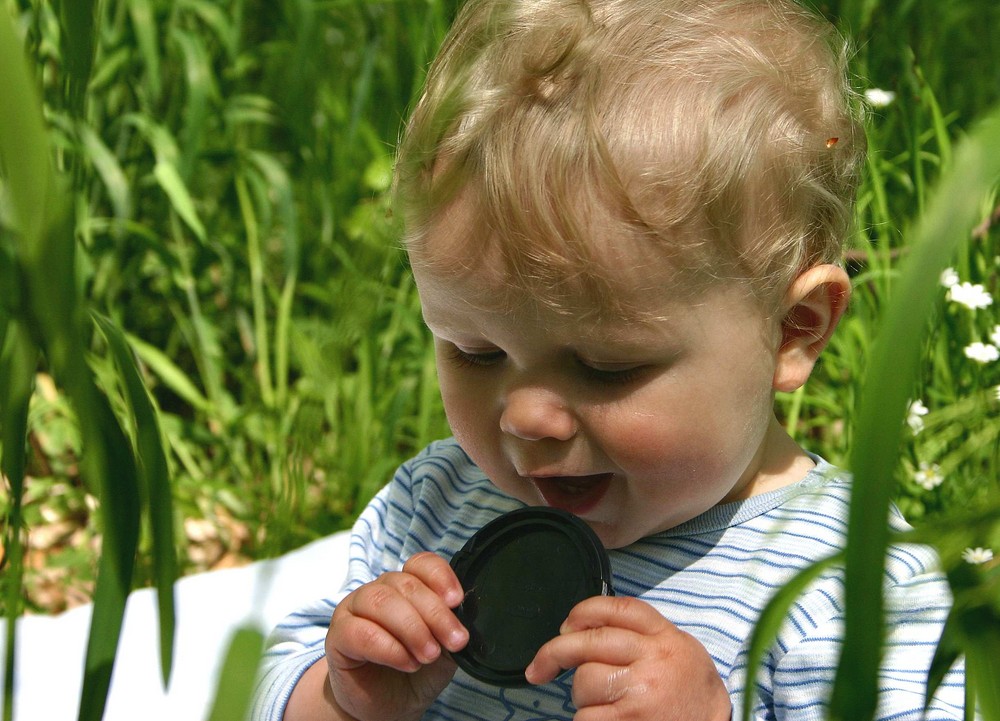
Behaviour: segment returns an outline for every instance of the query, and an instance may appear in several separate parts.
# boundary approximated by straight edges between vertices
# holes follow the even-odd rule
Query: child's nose
[[[519,387],[508,392],[500,419],[500,428],[505,433],[526,440],[541,440],[547,438],[562,440],[569,440],[577,433],[577,425],[575,417],[559,396],[547,390],[534,387]]]

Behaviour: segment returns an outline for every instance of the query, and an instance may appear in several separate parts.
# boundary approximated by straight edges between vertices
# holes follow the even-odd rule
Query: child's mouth
[[[610,485],[613,474],[609,473],[578,476],[557,476],[531,477],[531,480],[548,506],[580,515],[587,513],[601,501]]]

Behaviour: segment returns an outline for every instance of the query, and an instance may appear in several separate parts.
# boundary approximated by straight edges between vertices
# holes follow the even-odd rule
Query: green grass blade
[[[277,318],[275,324],[275,401],[278,409],[285,409],[288,398],[289,361],[291,338],[292,311],[297,283],[297,273],[292,269],[286,277],[279,301]]]
[[[1000,615],[993,608],[979,607],[965,619],[966,630],[964,642],[964,648],[966,655],[966,673],[970,684],[978,701],[982,721],[1000,721]]]
[[[250,273],[250,285],[253,314],[254,339],[256,355],[255,362],[261,398],[267,408],[274,408],[274,390],[272,381],[271,356],[264,284],[264,266],[265,262],[259,236],[259,228],[246,179],[242,176],[237,176],[235,183],[237,196],[247,242],[247,261]]]
[[[63,66],[65,74],[65,95],[71,114],[75,117],[82,117],[86,90],[93,67],[96,35],[95,18],[97,4],[96,0],[62,0],[59,4],[59,12],[62,38],[60,38]]]
[[[961,655],[962,651],[961,644],[959,620],[956,609],[952,609],[946,621],[930,667],[924,703],[925,713],[946,675]]]
[[[150,100],[155,102],[159,98],[162,84],[156,22],[156,18],[151,0],[128,0],[128,8],[138,48],[146,69],[145,82],[150,96]]]
[[[243,721],[247,713],[256,677],[258,664],[263,650],[264,638],[260,630],[244,627],[236,630],[230,644],[223,665],[210,715],[208,721]]]
[[[248,151],[247,157],[253,167],[261,175],[268,198],[273,198],[276,204],[282,226],[281,239],[287,274],[298,268],[300,246],[298,213],[295,202],[295,193],[291,178],[285,166],[275,157],[258,151]]]
[[[751,638],[744,687],[742,718],[751,720],[753,706],[756,699],[756,676],[768,647],[772,644],[787,616],[788,610],[809,584],[823,572],[832,566],[843,561],[843,551],[814,563],[801,570],[794,576],[768,601],[756,623]]]
[[[171,38],[179,47],[184,60],[186,83],[186,101],[184,111],[184,126],[180,136],[182,151],[179,167],[181,177],[186,181],[191,179],[196,160],[202,148],[211,100],[217,98],[218,92],[214,80],[214,73],[208,53],[200,37],[176,27],[172,29]]]
[[[900,450],[901,435],[907,404],[917,376],[919,355],[937,295],[928,292],[979,218],[981,199],[1000,175],[1000,111],[994,111],[956,150],[955,163],[944,176],[925,213],[911,233],[911,249],[871,354],[872,358],[860,401],[850,465],[855,477],[849,520],[845,581],[845,639],[830,706],[831,718],[847,721],[865,721],[872,718],[877,704],[879,668],[884,627],[882,582],[885,554],[889,538],[887,517]]]
[[[174,632],[176,619],[173,586],[178,574],[174,535],[173,502],[166,458],[158,416],[139,374],[132,351],[127,344],[123,332],[106,317],[94,313],[95,319],[107,340],[125,387],[126,397],[135,426],[139,476],[145,491],[145,506],[151,526],[153,563],[158,602],[161,668],[164,687],[168,685],[172,667]]]
[[[36,238],[42,233],[48,196],[54,183],[50,161],[49,148],[39,100],[21,46],[8,13],[0,13],[0,91],[0,166],[5,175],[5,185],[18,229],[24,238]]]
[[[4,686],[3,720],[10,721],[13,717],[13,705],[17,640],[15,619],[21,614],[23,572],[22,501],[26,462],[28,410],[37,362],[37,351],[28,336],[17,323],[10,323],[4,336],[0,338],[0,453],[0,470],[10,485],[10,509],[6,522],[7,538],[3,539],[6,566],[2,582],[7,619],[5,631]]]
[[[237,54],[239,37],[239,28],[236,24],[236,18],[231,16],[228,8],[221,7],[213,1],[197,0],[179,0],[176,4],[178,9],[195,14],[213,33],[225,50],[227,60],[234,60]]]
[[[156,180],[169,199],[173,208],[201,242],[206,240],[207,234],[196,210],[193,198],[182,178],[177,166],[170,162],[164,160],[160,160],[155,164],[153,173]]]
[[[211,410],[211,404],[207,397],[201,392],[193,381],[164,352],[148,343],[134,336],[129,334],[127,340],[139,357],[148,367],[163,383],[184,400],[200,411],[207,412]]]
[[[138,473],[129,443],[103,395],[94,387],[92,375],[71,379],[67,385],[84,433],[85,454],[81,459],[81,467],[87,480],[100,491],[103,526],[103,534],[86,655],[79,717],[80,721],[99,721],[103,716],[124,615],[125,606],[133,575],[135,554],[138,546],[140,505]]]
[[[156,123],[149,116],[132,113],[124,117],[125,122],[136,127],[145,138],[153,150],[156,160],[153,170],[153,176],[169,200],[175,212],[192,231],[199,240],[206,241],[206,231],[196,209],[194,198],[184,180],[180,171],[181,155],[176,139],[168,128]]]
[[[132,214],[132,201],[129,182],[117,158],[108,148],[104,142],[91,127],[81,124],[78,129],[82,147],[102,180],[117,218],[123,220],[131,218]]]
[[[128,443],[86,363],[81,321],[83,305],[77,293],[74,232],[65,195],[59,194],[49,155],[49,147],[41,111],[21,50],[6,13],[0,13],[0,98],[0,164],[6,172],[7,189],[18,230],[15,254],[19,261],[22,306],[18,309],[46,356],[53,377],[67,391],[79,419],[85,451],[79,462],[84,480],[99,493],[104,521],[102,551],[86,659],[79,718],[99,720],[103,714],[127,594],[130,586],[138,535],[138,505],[136,472]]]

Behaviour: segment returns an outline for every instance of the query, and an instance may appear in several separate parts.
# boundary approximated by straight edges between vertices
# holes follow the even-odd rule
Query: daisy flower
[[[941,274],[939,278],[940,284],[945,288],[951,288],[959,283],[960,279],[956,270],[951,267],[947,267]]]
[[[964,354],[970,359],[983,364],[997,361],[1000,357],[1000,350],[997,346],[976,341],[965,347]]]
[[[967,548],[962,552],[962,557],[968,564],[979,565],[984,564],[993,560],[994,556],[992,549],[979,547],[974,548]]]
[[[948,300],[965,306],[970,309],[986,308],[993,303],[993,298],[985,289],[983,285],[966,282],[962,282],[954,285],[949,288],[947,296]]]
[[[944,478],[940,471],[940,466],[937,464],[929,464],[925,462],[921,462],[918,469],[914,474],[914,479],[916,483],[926,490],[930,491],[939,486],[943,483]]]
[[[906,422],[911,429],[914,435],[920,433],[924,428],[924,424],[923,417],[929,413],[929,410],[921,400],[919,399],[911,402],[909,406]]]
[[[888,106],[895,100],[896,94],[894,91],[890,91],[878,88],[870,88],[865,91],[864,95],[869,104],[873,107],[880,108]]]

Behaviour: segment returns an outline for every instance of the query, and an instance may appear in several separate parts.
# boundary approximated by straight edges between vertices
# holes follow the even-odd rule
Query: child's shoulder
[[[399,534],[406,535],[417,533],[430,539],[449,538],[457,544],[497,515],[525,505],[495,487],[453,438],[433,442],[400,466],[392,480],[373,500],[366,512],[374,515],[380,525],[391,527]],[[428,540],[432,545],[438,541]]]
[[[403,463],[397,475],[403,474],[419,482],[428,478],[436,478],[443,475],[459,480],[486,479],[483,474],[455,440],[449,437],[431,442],[414,456]]]
[[[776,510],[777,515],[796,519],[805,528],[811,529],[817,539],[830,544],[832,552],[844,548],[848,542],[848,528],[854,483],[850,472],[831,464],[819,457],[814,457],[816,468],[792,490],[787,501]],[[886,551],[885,580],[887,587],[929,583],[936,584],[940,579],[940,563],[936,551],[929,546],[910,543],[893,542]],[[886,518],[890,531],[897,536],[913,529],[893,503]]]

